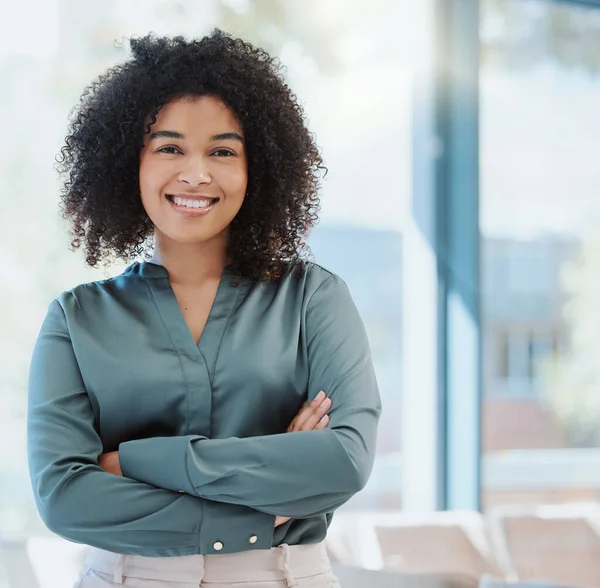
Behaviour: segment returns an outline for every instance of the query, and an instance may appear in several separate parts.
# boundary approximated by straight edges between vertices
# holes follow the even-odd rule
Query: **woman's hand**
[[[329,417],[326,413],[331,407],[332,403],[331,399],[326,396],[325,392],[321,391],[311,402],[301,408],[297,415],[292,421],[288,427],[287,432],[318,430],[325,428],[329,422]]]
[[[287,432],[318,430],[325,428],[329,422],[329,418],[326,413],[330,409],[332,404],[331,399],[327,398],[325,392],[321,391],[311,402],[303,406],[288,427]],[[275,527],[284,524],[289,521],[291,517],[276,516]]]
[[[102,469],[109,473],[119,476],[122,476],[122,472],[120,467],[119,456],[118,451],[114,451],[108,453],[102,454],[99,458],[98,463]]]

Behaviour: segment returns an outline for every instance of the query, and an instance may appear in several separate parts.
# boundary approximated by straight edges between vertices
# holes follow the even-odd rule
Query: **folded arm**
[[[340,278],[332,276],[320,285],[307,304],[304,328],[309,366],[308,397],[313,398],[323,389],[333,402],[328,429],[248,438],[209,439],[195,435],[143,439],[122,443],[119,447],[120,464],[125,476],[171,490],[181,489],[198,497],[257,509],[265,513],[285,515],[297,518],[313,516],[334,510],[364,487],[371,472],[374,460],[377,426],[381,409],[379,394],[366,332],[346,285]]]
[[[66,539],[120,553],[160,557],[216,552],[214,546],[218,541],[224,546],[219,553],[230,553],[253,549],[270,549],[273,537],[275,517],[247,507],[224,504],[155,487],[146,483],[106,473],[97,463],[103,451],[102,443],[94,427],[94,413],[81,377],[70,339],[63,310],[56,299],[50,306],[37,340],[32,359],[29,378],[27,434],[29,467],[34,497],[42,519],[50,530]]]

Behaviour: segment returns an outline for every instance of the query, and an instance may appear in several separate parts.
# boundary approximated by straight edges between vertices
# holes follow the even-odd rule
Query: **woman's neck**
[[[150,262],[164,266],[168,270],[170,283],[182,286],[199,286],[215,279],[219,279],[228,263],[226,244],[208,242],[197,244],[184,244],[160,238],[157,234],[155,238],[154,252]]]

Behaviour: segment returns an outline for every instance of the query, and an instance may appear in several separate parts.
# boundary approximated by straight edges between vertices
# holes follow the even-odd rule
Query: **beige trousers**
[[[254,550],[231,554],[213,555],[196,555],[154,558],[114,553],[96,548],[91,548],[85,563],[73,588],[102,588],[123,586],[134,588],[198,588],[202,587],[227,588],[341,588],[331,569],[324,542],[316,544],[292,546],[284,545],[268,550]]]

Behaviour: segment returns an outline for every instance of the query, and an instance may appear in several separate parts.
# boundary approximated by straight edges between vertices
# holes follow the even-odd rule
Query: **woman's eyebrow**
[[[184,135],[178,132],[174,131],[163,130],[161,131],[156,131],[150,135],[149,140],[161,138],[186,139]]]
[[[211,136],[211,141],[232,140],[236,140],[244,144],[244,139],[238,133],[234,132],[229,132],[225,133],[219,134]]]
[[[185,140],[185,136],[181,133],[174,131],[164,130],[154,132],[150,135],[149,140],[161,138],[167,138]],[[237,140],[243,144],[244,142],[242,136],[235,132],[228,132],[214,135],[210,138],[211,141],[230,140]]]

